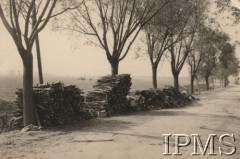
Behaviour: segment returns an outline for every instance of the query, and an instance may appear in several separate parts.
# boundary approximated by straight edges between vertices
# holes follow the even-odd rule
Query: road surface
[[[118,159],[144,159],[177,158],[181,159],[192,158],[240,158],[240,86],[235,86],[230,88],[201,93],[199,101],[190,106],[184,108],[157,110],[138,113],[126,116],[122,116],[107,118],[96,119],[83,123],[76,123],[63,128],[53,128],[47,131],[19,133],[18,131],[7,134],[0,135],[0,158],[7,159],[13,158],[28,159]],[[206,155],[192,156],[194,144],[192,140],[188,147],[180,148],[181,156],[163,156],[165,145],[163,134],[185,134],[189,135],[198,133],[204,146],[210,133],[218,135],[214,143],[215,147],[216,156],[208,156],[209,150]],[[233,134],[236,140],[234,143],[230,138],[224,138],[229,142],[236,146],[236,153],[231,156],[219,156],[219,152],[218,147],[222,147],[225,151],[229,152],[233,149],[224,149],[228,147],[221,144],[218,140],[222,134]],[[175,144],[173,138],[170,138],[170,153],[174,153]],[[185,138],[181,138],[181,143],[184,143]]]

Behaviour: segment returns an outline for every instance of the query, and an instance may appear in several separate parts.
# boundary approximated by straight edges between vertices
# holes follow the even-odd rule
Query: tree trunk
[[[221,85],[222,83],[221,88],[224,88],[224,78],[222,76],[221,81]]]
[[[224,78],[224,87],[226,88],[228,85],[228,79],[226,75]]]
[[[205,76],[206,86],[207,91],[209,91],[210,87],[209,86],[209,76]]]
[[[197,76],[197,90],[200,94],[199,82],[199,78]]]
[[[117,75],[118,75],[118,73],[119,61],[115,62],[110,62],[111,66],[111,72],[112,76]]]
[[[157,88],[157,67],[153,66],[152,67],[152,80],[153,88]]]
[[[177,73],[173,73],[174,81],[174,87],[178,92],[179,90],[179,74]]]
[[[195,75],[191,75],[191,92],[193,95],[194,91],[194,83]]]
[[[215,84],[214,77],[212,77],[212,79],[213,91],[215,88]]]
[[[39,33],[37,33],[36,36],[36,40],[35,42],[36,46],[37,60],[38,66],[39,82],[41,84],[43,84],[43,79],[42,66],[41,53],[40,46],[39,37]],[[36,23],[37,23],[37,17],[36,6],[33,7],[32,23],[32,28],[34,28]]]
[[[24,126],[27,126],[33,124],[34,126],[37,122],[36,121],[35,113],[35,109],[33,93],[33,61],[32,57],[28,57],[24,59],[23,60],[23,65],[24,69],[23,78],[23,105],[24,113],[23,111]]]
[[[36,48],[37,56],[38,69],[39,79],[39,83],[42,84],[44,83],[43,78],[42,65],[41,54],[40,47],[39,36],[37,33],[36,42],[35,40],[36,44]]]

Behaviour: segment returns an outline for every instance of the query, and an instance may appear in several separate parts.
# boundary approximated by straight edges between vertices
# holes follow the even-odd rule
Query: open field
[[[13,101],[15,98],[15,92],[17,88],[21,88],[22,86],[22,81],[21,77],[17,76],[7,76],[1,77],[0,75],[0,99],[6,100],[9,101]],[[88,77],[84,79],[82,79],[74,77],[63,77],[53,76],[49,76],[44,80],[50,83],[59,81],[59,80],[63,82],[67,85],[76,85],[80,88],[86,90],[84,91],[90,90],[96,81],[98,77]],[[138,90],[141,89],[147,89],[152,87],[151,77],[149,76],[140,76],[138,77],[132,77],[132,91]],[[171,77],[159,77],[158,80],[159,86],[160,88],[165,86],[166,85],[173,85],[173,78]],[[180,85],[186,87],[184,88],[190,89],[188,85],[189,85],[189,78],[185,77],[186,78],[180,78]],[[206,89],[205,88],[204,83],[201,87],[202,91]],[[37,79],[33,80],[37,82]]]
[[[14,77],[6,76],[8,77],[1,77],[0,80],[0,98],[10,101],[14,100],[16,88],[21,88],[22,86],[22,82],[20,78]],[[50,83],[59,81],[59,80],[63,82],[67,85],[72,85],[70,84],[76,85],[80,88],[86,90],[90,90],[96,81],[98,77],[91,77],[83,79],[81,79],[74,77],[63,77],[51,76],[44,80]],[[132,83],[133,83],[132,88],[132,90],[141,89],[147,89],[152,87],[151,82],[151,77],[134,77]],[[172,85],[173,81],[172,78],[159,78],[159,84],[160,82],[162,86],[167,85]]]

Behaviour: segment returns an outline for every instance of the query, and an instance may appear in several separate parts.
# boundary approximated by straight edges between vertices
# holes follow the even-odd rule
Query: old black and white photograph
[[[240,0],[0,0],[0,159],[159,159],[164,158],[173,159],[240,159],[240,32]]]

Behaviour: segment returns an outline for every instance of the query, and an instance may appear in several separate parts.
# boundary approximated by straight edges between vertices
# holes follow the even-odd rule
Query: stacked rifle
[[[98,82],[93,86],[93,90],[89,91],[87,94],[86,99],[86,103],[90,108],[95,110],[97,111],[106,110],[107,112],[114,113],[118,113],[129,110],[128,109],[129,105],[127,100],[126,97],[129,93],[132,84],[131,82],[131,78],[129,74],[121,74],[123,75],[107,76],[102,77],[96,81]]]
[[[142,90],[137,92],[145,92],[141,94],[147,94],[148,104],[153,106],[156,108],[172,108],[181,107],[191,102],[195,99],[193,96],[189,95],[185,95],[176,90],[174,87],[168,86],[162,89],[156,89]]]
[[[13,116],[11,120],[10,121],[10,125],[11,129],[14,129],[12,130],[18,129],[23,127],[23,94],[22,89],[18,89],[16,92],[16,100],[14,102],[17,108],[15,112],[13,112]]]
[[[39,85],[34,88],[35,113],[39,126],[45,126],[43,127],[58,125],[62,125],[70,123],[76,120],[84,119],[85,115],[83,108],[84,106],[84,100],[83,91],[73,85],[69,86],[64,86],[64,84],[60,82],[56,83],[43,85]],[[17,97],[15,102],[19,109],[15,112],[13,117],[10,122],[10,127],[13,129],[23,128],[23,101],[22,103],[23,94],[20,88],[16,93]]]

